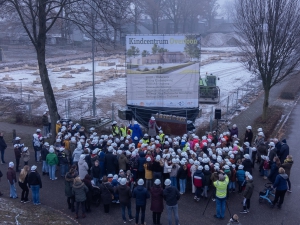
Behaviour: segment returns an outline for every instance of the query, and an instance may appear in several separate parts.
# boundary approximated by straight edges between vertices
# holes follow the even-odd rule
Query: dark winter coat
[[[127,157],[123,154],[121,154],[118,160],[119,168],[120,171],[121,169],[125,171],[126,171],[127,166],[128,162],[128,161]]]
[[[245,189],[243,193],[243,195],[246,199],[250,199],[253,193],[254,189],[254,187],[253,180],[247,180],[247,183]]]
[[[166,205],[170,206],[174,206],[178,204],[177,203],[180,198],[180,194],[177,188],[172,186],[168,186],[164,189],[163,194],[164,200],[166,201]]]
[[[231,137],[235,135],[237,135],[238,138],[238,128],[237,126],[234,130],[233,128],[231,129],[228,128],[229,132],[230,132]]]
[[[48,116],[47,115],[43,115],[42,118],[42,125],[45,126],[49,126]]]
[[[149,193],[145,187],[141,185],[139,185],[134,189],[133,194],[133,198],[137,199],[136,200],[136,205],[141,206],[147,205],[146,204],[146,200],[151,197],[150,196]]]
[[[103,202],[103,204],[107,204],[106,205],[111,203],[112,201],[112,195],[114,192],[113,188],[109,182],[105,182],[107,183],[103,183],[100,185],[101,197],[101,198]]]
[[[288,188],[287,182],[288,176],[287,174],[278,174],[276,177],[275,181],[273,185],[274,188],[276,188],[276,190],[281,191],[287,190]]]
[[[242,163],[243,167],[244,166],[243,170],[246,171],[248,171],[251,175],[252,173],[252,163],[250,159],[245,159]]]
[[[154,161],[152,165],[152,171],[155,172],[161,172],[162,174],[163,170],[163,166],[160,165],[160,162]]]
[[[209,186],[210,185],[210,181],[211,175],[212,174],[211,171],[207,170],[203,170],[204,177],[202,183],[203,181],[203,186]]]
[[[164,209],[163,202],[163,190],[161,186],[155,185],[150,189],[151,197],[151,203],[150,210],[154,212],[163,212],[163,207]]]
[[[146,161],[145,154],[142,152],[140,152],[139,155],[140,156],[138,160],[138,171],[144,171],[144,164]]]
[[[75,201],[78,202],[84,202],[86,199],[86,195],[88,191],[88,189],[86,185],[81,181],[78,181],[74,183],[72,187],[72,193],[75,197]]]
[[[96,178],[100,179],[101,169],[100,165],[96,166],[94,166],[96,165],[92,166],[91,170],[93,179],[94,178]]]
[[[67,197],[71,197],[73,196],[72,192],[72,188],[75,176],[73,176],[69,173],[68,172],[65,176],[65,196]]]
[[[14,169],[9,167],[7,171],[7,178],[11,185],[13,185],[14,181],[16,184],[16,173]]]
[[[285,160],[283,164],[280,166],[283,167],[285,169],[285,173],[290,177],[290,173],[292,165],[293,165],[293,161],[291,161]]]
[[[184,170],[183,166],[180,166],[180,167],[177,174],[178,179],[187,179],[188,172],[187,168]]]
[[[16,159],[20,159],[21,157],[21,152],[19,148],[14,148],[15,157]]]
[[[113,173],[111,174],[115,173],[117,164],[118,164],[117,157],[110,152],[108,152],[105,156],[105,164],[104,162],[105,166],[106,170],[107,170],[107,174]]]
[[[131,201],[132,193],[130,189],[127,185],[120,185],[116,187],[116,194],[120,195],[119,196],[119,200],[121,204],[127,204]]]
[[[7,146],[4,139],[3,140],[3,136],[0,136],[0,151],[3,150],[4,150],[8,147]]]
[[[279,167],[277,167],[276,163],[272,163],[269,176],[268,177],[269,181],[273,183],[275,182],[276,177],[278,174]]]
[[[244,140],[244,142],[249,142],[251,146],[251,144],[253,139],[253,133],[251,129],[249,132],[246,130]]]
[[[286,158],[289,154],[289,147],[286,143],[282,143],[282,147],[281,145],[280,151],[278,151],[278,156],[282,164]]]
[[[276,157],[277,153],[277,149],[276,148],[272,148],[274,149],[270,150],[269,157],[269,161],[272,162],[273,162],[274,157]]]
[[[41,178],[38,172],[31,171],[28,176],[28,183],[29,187],[33,186],[34,185],[39,185],[40,188],[42,188],[42,183]]]
[[[41,159],[42,161],[46,161],[47,154],[49,153],[48,149],[44,147],[43,147],[41,151]]]

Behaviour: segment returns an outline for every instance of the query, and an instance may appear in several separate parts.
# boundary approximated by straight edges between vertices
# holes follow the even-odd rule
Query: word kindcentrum
[[[149,40],[150,39],[144,40],[142,37],[141,39],[129,38],[129,44],[135,44],[133,45],[142,44],[161,44],[159,45],[168,44],[196,44],[198,43],[197,39],[177,39],[171,38],[168,40],[159,40],[155,39]]]

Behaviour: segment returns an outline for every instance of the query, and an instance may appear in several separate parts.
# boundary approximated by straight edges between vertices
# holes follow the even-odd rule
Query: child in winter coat
[[[266,180],[269,174],[270,165],[269,158],[268,156],[262,156],[260,157],[264,160],[263,163],[263,169],[261,171],[261,176],[264,176],[265,181]]]
[[[283,164],[281,165],[285,170],[285,172],[288,176],[287,183],[288,181],[288,190],[286,190],[290,193],[292,192],[291,189],[290,174],[291,169],[293,164],[293,159],[292,155],[288,155],[286,159],[285,159]]]
[[[193,178],[194,184],[196,188],[196,192],[194,198],[195,201],[199,202],[200,200],[200,196],[202,191],[204,175],[202,171],[203,169],[203,167],[202,166],[198,166],[197,170],[196,171],[193,176]]]
[[[146,163],[144,163],[145,174],[146,186],[147,190],[151,190],[150,189],[152,185],[152,181],[153,177],[152,166],[151,158],[148,156],[146,159]]]
[[[24,165],[28,165],[28,163],[30,159],[30,152],[28,151],[28,147],[24,147],[22,152],[23,162],[24,160]]]
[[[204,166],[203,175],[204,173],[203,185],[204,187],[202,195],[203,197],[207,198],[207,194],[208,188],[210,184],[211,173],[210,169],[211,168],[207,165]]]
[[[236,177],[238,184],[238,193],[241,193],[242,191],[242,187],[245,180],[245,171],[243,169],[243,165],[239,165],[238,169],[236,173]]]
[[[231,168],[231,175],[229,177],[229,191],[231,192],[235,192],[236,175],[236,169],[235,171],[236,166],[234,165],[232,165]]]
[[[176,159],[174,157],[172,160],[172,168],[170,174],[171,185],[177,188],[178,190],[177,183],[177,177],[178,171],[180,167],[178,164]]]
[[[247,183],[244,191],[243,194],[244,199],[243,200],[243,210],[239,212],[241,213],[249,213],[250,205],[250,200],[253,193],[254,188],[253,179],[252,175],[249,173],[247,173],[246,178]]]
[[[118,187],[116,186],[119,186],[118,177],[118,175],[114,175],[112,180],[111,182],[111,186],[112,186],[114,190]],[[115,203],[119,204],[119,195],[115,193],[113,194],[114,196],[114,198],[112,202]]]

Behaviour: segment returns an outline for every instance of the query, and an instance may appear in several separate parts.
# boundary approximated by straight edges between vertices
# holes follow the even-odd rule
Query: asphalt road
[[[291,115],[287,123],[288,128],[287,141],[290,147],[290,153],[294,158],[294,163],[291,174],[292,189],[293,193],[287,193],[284,203],[281,210],[276,208],[272,209],[265,203],[260,204],[258,200],[259,192],[263,190],[265,182],[258,174],[257,165],[254,171],[254,181],[255,189],[251,201],[250,213],[246,214],[240,214],[239,212],[242,208],[242,196],[236,193],[230,194],[228,204],[229,212],[226,208],[225,220],[218,220],[213,217],[215,213],[215,202],[210,200],[206,212],[202,215],[207,203],[203,198],[199,203],[194,202],[192,193],[188,193],[182,196],[179,202],[179,217],[181,225],[191,225],[195,224],[208,225],[220,225],[226,224],[230,217],[229,210],[231,214],[238,213],[240,221],[243,225],[253,224],[288,225],[296,225],[300,224],[300,183],[297,172],[300,171],[299,161],[300,161],[299,143],[300,111],[300,103],[298,103]],[[64,181],[57,172],[59,179],[55,181],[51,181],[45,176],[42,177],[43,185],[40,196],[42,204],[47,205],[61,211],[67,215],[74,216],[67,208],[66,198],[64,195]],[[87,214],[87,218],[77,220],[81,224],[93,224],[112,225],[123,224],[121,216],[121,208],[117,205],[111,205],[111,211],[108,215],[103,213],[103,206],[101,205],[97,208],[92,206],[92,212]],[[0,183],[0,189],[4,194],[3,198],[8,198],[9,194],[9,187],[4,176]],[[11,144],[5,153],[6,162],[14,161],[14,157]],[[146,212],[146,220],[147,224],[152,224],[152,214],[150,210],[150,201],[148,201]],[[18,126],[19,136],[24,137],[28,136],[27,131],[33,129],[28,129]],[[164,210],[161,220],[162,224],[167,224],[167,214]],[[10,125],[6,123],[0,123],[1,130],[7,126],[11,129],[16,125]],[[0,165],[0,168],[5,175],[8,164]],[[135,209],[134,200],[132,200],[132,206],[133,216],[135,213]],[[38,164],[38,170],[41,171],[41,164]],[[21,192],[18,186],[16,191],[20,194]],[[33,162],[33,157],[31,157],[31,166]],[[60,224],[58,220],[53,224]],[[134,224],[133,221],[126,224]],[[12,201],[20,201],[19,200],[10,200]]]

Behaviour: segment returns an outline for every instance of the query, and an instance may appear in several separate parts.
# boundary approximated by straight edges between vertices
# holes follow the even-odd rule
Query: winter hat
[[[157,178],[154,182],[155,185],[160,185],[161,183],[162,182],[158,179]]]
[[[249,154],[245,154],[244,157],[246,159],[250,159],[250,155]]]
[[[144,185],[144,180],[143,179],[139,179],[138,181],[138,185]]]
[[[171,184],[171,180],[170,179],[166,179],[164,183],[166,186],[172,185]]]
[[[243,169],[245,167],[243,165],[239,165],[238,168],[239,169]]]
[[[122,185],[126,185],[127,181],[127,179],[125,178],[121,178],[120,183]]]
[[[35,171],[37,168],[38,167],[34,165],[31,167],[31,171]]]
[[[14,167],[14,163],[12,162],[10,162],[9,165],[10,168]]]
[[[209,166],[207,165],[205,165],[204,168],[206,171],[209,171]]]
[[[80,158],[81,160],[85,159],[86,155],[82,154],[81,153]]]

